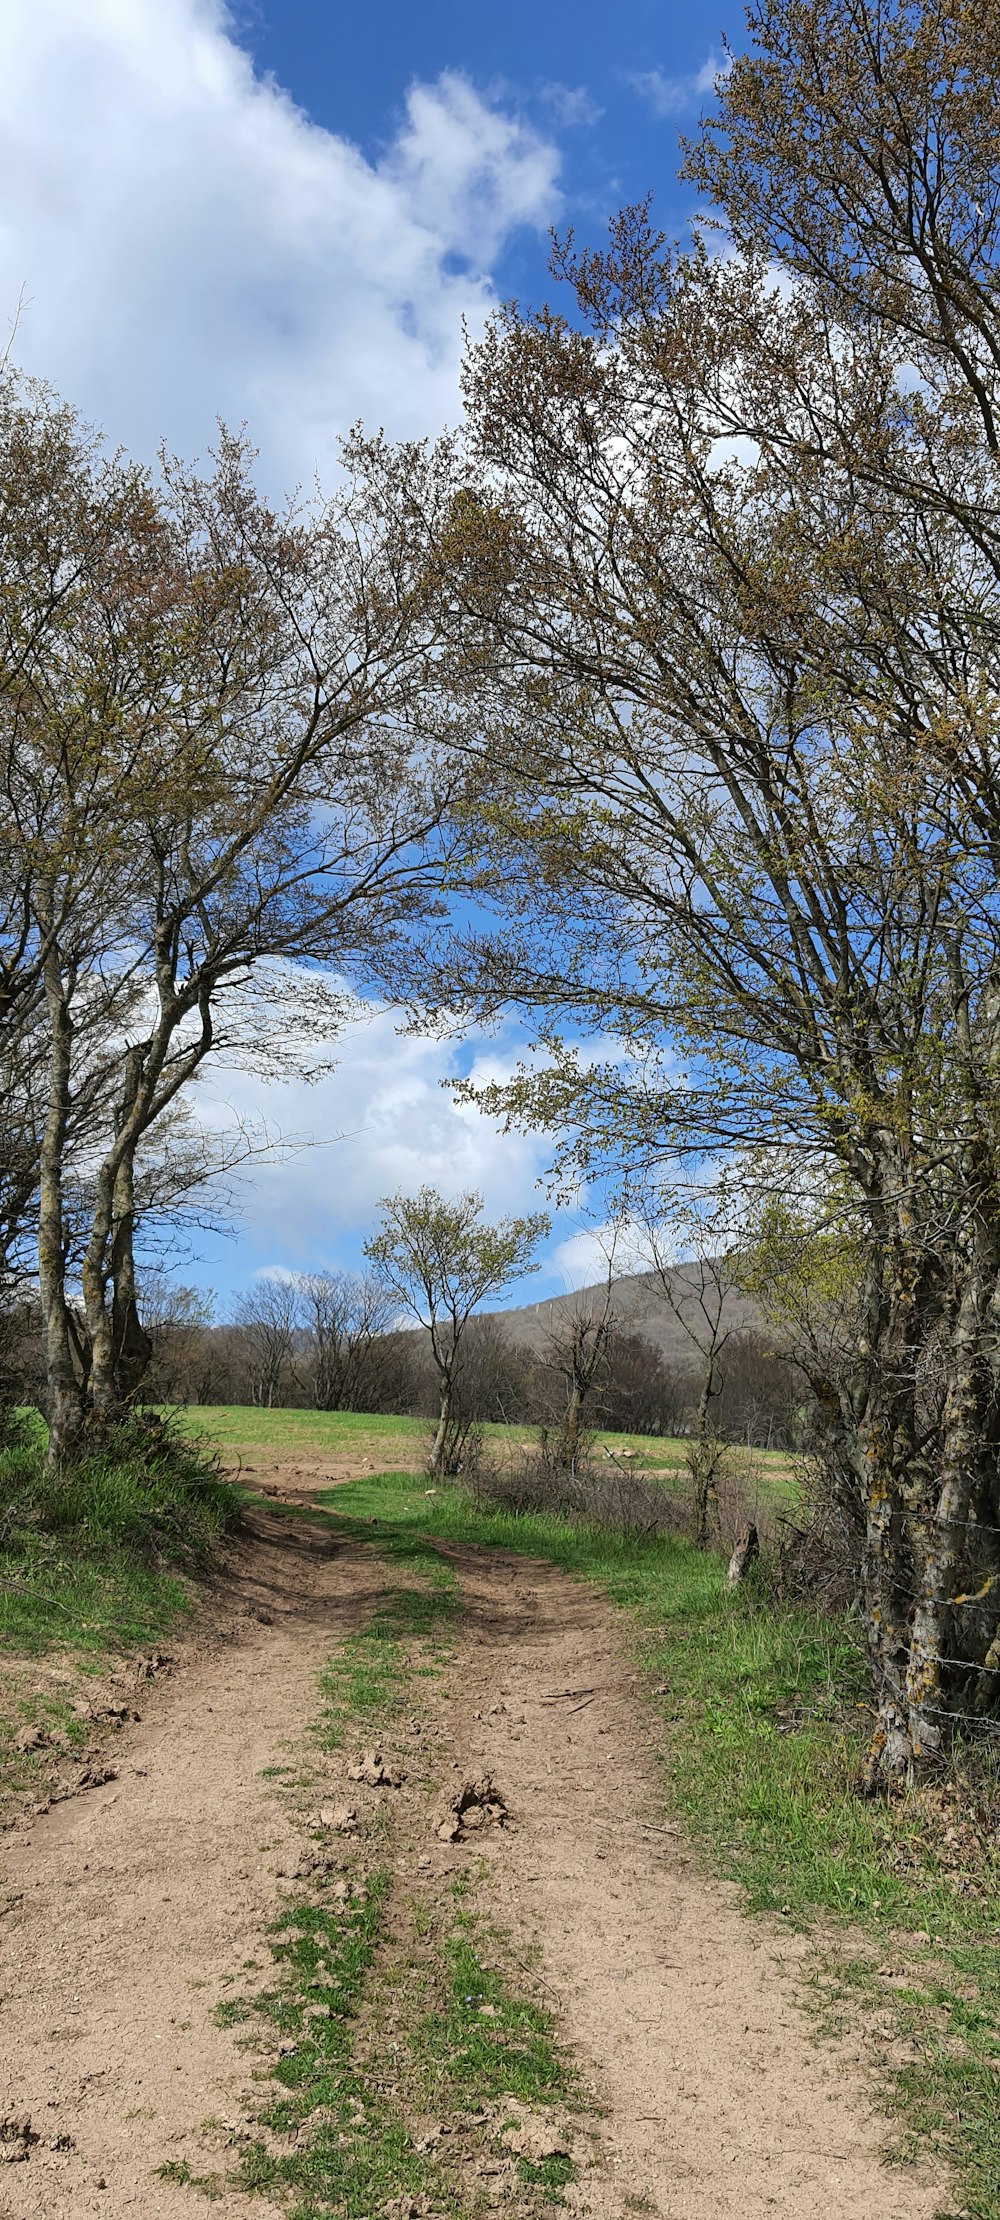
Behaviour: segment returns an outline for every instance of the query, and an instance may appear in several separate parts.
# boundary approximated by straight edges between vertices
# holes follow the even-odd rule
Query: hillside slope
[[[625,1275],[613,1283],[614,1309],[624,1331],[640,1333],[661,1351],[669,1365],[686,1367],[692,1363],[693,1347],[682,1323],[668,1303],[655,1272]],[[542,1350],[550,1336],[573,1316],[592,1308],[603,1309],[605,1287],[602,1283],[494,1314],[515,1339],[535,1350]],[[761,1309],[748,1298],[734,1293],[724,1299],[723,1324],[736,1330],[765,1330]],[[680,1266],[671,1275],[684,1314],[696,1320],[698,1313],[695,1297],[686,1291],[693,1268]]]

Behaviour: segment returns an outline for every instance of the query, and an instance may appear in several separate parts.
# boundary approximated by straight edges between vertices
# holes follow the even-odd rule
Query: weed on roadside
[[[0,1455],[0,1642],[25,1655],[37,1655],[54,1646],[91,1653],[135,1645],[163,1633],[190,1605],[183,1577],[205,1569],[221,1536],[239,1517],[243,1499],[207,1456],[181,1432],[135,1419],[123,1426],[113,1438],[62,1473],[47,1466],[45,1429],[37,1413],[26,1413],[16,1438]]]

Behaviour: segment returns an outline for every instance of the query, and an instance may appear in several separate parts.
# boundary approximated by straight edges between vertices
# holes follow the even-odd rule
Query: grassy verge
[[[782,1914],[818,1931],[827,1962],[815,1995],[824,2012],[851,1997],[862,2000],[881,2055],[887,2106],[899,2117],[902,2140],[934,2139],[958,2168],[967,2220],[994,2220],[1000,2209],[1000,1987],[996,1946],[1000,1933],[1000,1851],[995,1824],[971,1825],[960,1799],[945,1786],[889,1802],[865,1801],[855,1787],[868,1723],[860,1664],[847,1628],[803,1613],[775,1611],[725,1587],[723,1566],[680,1541],[634,1542],[539,1514],[495,1513],[475,1507],[454,1488],[428,1496],[410,1474],[391,1474],[339,1488],[324,1499],[331,1511],[371,1537],[397,1554],[434,1539],[494,1545],[551,1560],[599,1584],[631,1618],[635,1646],[666,1724],[664,1763],[669,1800],[711,1850],[714,1864],[741,1883],[750,1907]]]
[[[238,1515],[240,1498],[195,1444],[173,1429],[153,1431],[137,1423],[123,1428],[111,1446],[84,1458],[68,1473],[52,1473],[45,1464],[45,1429],[35,1413],[25,1413],[14,1440],[0,1451],[0,1646],[22,1656],[35,1656],[55,1646],[92,1654],[141,1643],[162,1634],[189,1606],[185,1578],[205,1567],[222,1532]]]
[[[519,1981],[505,1941],[475,1911],[475,1873],[458,1872],[451,1850],[413,1860],[406,1824],[388,1799],[368,1800],[355,1788],[361,1833],[342,1840],[283,1906],[267,1937],[271,1964],[261,1984],[226,1997],[217,2013],[256,2056],[255,2078],[265,2092],[253,2127],[225,2174],[180,2158],[161,2169],[164,2177],[217,2198],[230,2185],[287,2199],[290,2220],[351,2220],[423,2212],[470,2220],[493,2206],[499,2180],[509,2214],[532,2220],[559,2201],[572,2161],[554,2148],[535,2160],[509,2148],[503,2137],[526,2113],[574,2099],[573,2075],[553,2042],[550,2019]],[[404,1530],[383,1537],[389,1577],[367,1623],[330,1661],[321,1679],[322,1708],[312,1732],[316,1762],[274,1794],[309,1801],[330,1789],[344,1745],[379,1743],[433,1794],[433,1717],[443,1701],[459,1606],[453,1571],[421,1536]],[[418,1845],[432,1838],[425,1809],[417,1821]]]

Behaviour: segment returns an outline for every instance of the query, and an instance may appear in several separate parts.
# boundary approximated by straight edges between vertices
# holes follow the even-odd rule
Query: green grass
[[[424,1545],[404,1551],[410,1569],[427,1568],[427,1586],[399,1585],[385,1589],[366,1628],[348,1640],[328,1664],[319,1683],[325,1700],[319,1731],[324,1748],[340,1748],[349,1727],[362,1729],[372,1736],[381,1734],[411,1696],[410,1644],[416,1641],[424,1644],[424,1657],[440,1665],[446,1656],[446,1638],[453,1628],[457,1602],[457,1585],[450,1567]]]
[[[182,1413],[184,1428],[216,1445],[252,1448],[314,1449],[321,1452],[355,1446],[359,1438],[370,1436],[380,1440],[418,1441],[429,1433],[430,1421],[402,1416],[317,1411],[309,1409],[265,1409],[246,1406],[191,1405]]]
[[[242,2189],[291,2197],[288,2220],[365,2220],[397,2201],[424,2200],[438,2214],[478,2214],[481,2198],[461,2175],[466,2135],[485,2141],[501,2164],[511,2157],[483,2114],[507,2097],[542,2105],[574,2091],[573,2075],[554,2046],[549,2019],[540,2006],[516,1993],[502,1969],[504,1939],[478,1919],[468,1900],[473,1883],[466,1873],[450,1888],[443,1916],[431,1882],[413,1896],[384,1858],[391,1813],[371,1817],[359,1840],[344,1843],[335,1863],[353,1879],[331,1891],[329,1871],[283,1909],[269,1936],[274,1975],[263,1987],[224,1999],[216,2016],[269,2059],[256,2076],[273,2087],[231,2180]],[[405,1531],[385,1535],[383,1553],[391,1574],[366,1626],[330,1660],[321,1679],[322,1711],[315,1730],[321,1749],[339,1748],[346,1738],[397,1737],[427,1686],[447,1664],[459,1606],[454,1572],[421,1536]],[[556,2206],[572,2168],[568,2158],[556,2153],[539,2165],[518,2161],[521,2197],[534,2209]],[[217,2194],[217,2176],[196,2174],[187,2160],[174,2160],[171,2179]],[[449,2125],[455,2141],[424,2133],[430,2112]],[[366,1864],[375,1843],[380,1862]]]
[[[551,1516],[484,1511],[452,1487],[428,1497],[412,1476],[396,1473],[339,1487],[321,1499],[337,1517],[367,1537],[395,1553],[436,1540],[479,1544],[548,1559],[601,1586],[631,1620],[635,1647],[664,1718],[664,1794],[711,1853],[715,1866],[740,1882],[749,1909],[781,1913],[827,1937],[835,1982],[865,1989],[917,2045],[915,2062],[887,2082],[887,2103],[916,2135],[937,2137],[961,2172],[969,2220],[994,2220],[1000,2209],[1000,2107],[997,2103],[1000,2013],[996,1944],[1000,1936],[1000,1854],[982,1844],[974,1876],[948,1868],[943,1831],[925,1797],[876,1802],[859,1796],[857,1782],[868,1725],[863,1667],[849,1628],[804,1612],[776,1611],[747,1592],[729,1593],[721,1562],[676,1539],[633,1542]],[[848,1939],[860,1929],[882,1950],[892,1935],[925,1933],[931,1940],[906,1946],[914,1987],[902,2003]]]
[[[373,1464],[417,1466],[433,1429],[429,1419],[393,1415],[287,1409],[265,1410],[242,1406],[189,1406],[178,1419],[188,1433],[238,1456],[270,1451],[280,1463],[301,1455],[367,1457]],[[672,1437],[598,1432],[592,1437],[598,1455],[607,1450],[613,1456],[634,1452],[637,1468],[661,1478],[671,1490],[688,1488],[685,1441]],[[754,1451],[752,1481],[763,1503],[785,1508],[798,1498],[793,1462],[785,1453]],[[536,1428],[488,1423],[480,1431],[493,1454],[517,1456],[520,1443],[534,1440]],[[737,1449],[734,1454],[742,1470],[747,1454]]]
[[[111,1446],[82,1458],[69,1472],[51,1472],[45,1463],[45,1430],[36,1412],[24,1415],[15,1440],[0,1451],[0,1646],[19,1656],[33,1656],[57,1646],[85,1655],[135,1645],[163,1634],[190,1606],[185,1577],[203,1570],[226,1527],[237,1518],[241,1499],[196,1446],[174,1429],[152,1431],[138,1421],[124,1428]]]
[[[573,2078],[553,2044],[550,2018],[541,2007],[512,1993],[499,1970],[487,1960],[488,1934],[473,1914],[459,1913],[455,1933],[445,1938],[441,1950],[444,1976],[433,2010],[425,2016],[417,2031],[419,2054],[435,2098],[447,2087],[469,2107],[494,2106],[507,2094],[535,2107],[572,2094]]]
[[[237,2179],[248,2190],[292,2189],[300,2194],[292,2210],[296,2220],[335,2210],[353,2220],[401,2189],[417,2194],[426,2186],[427,2169],[398,2118],[377,2116],[367,2121],[367,2086],[354,2061],[353,2025],[362,2003],[384,1919],[391,1877],[377,1868],[342,1911],[303,1899],[285,1908],[272,1933],[271,1947],[279,1980],[244,2002],[219,2008],[223,2024],[254,2016],[265,2019],[288,2046],[270,2067],[278,2091],[261,2114],[262,2125],[275,2137],[294,2138],[294,2147],[277,2152],[260,2137],[243,2152]]]

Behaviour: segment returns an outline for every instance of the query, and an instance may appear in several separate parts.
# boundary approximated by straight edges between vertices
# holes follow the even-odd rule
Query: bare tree
[[[270,1409],[285,1402],[295,1371],[296,1331],[299,1313],[299,1292],[293,1277],[263,1275],[232,1305],[232,1323],[239,1328],[247,1366],[250,1401],[255,1406]]]
[[[738,1253],[722,1245],[725,1210],[713,1196],[708,1211],[691,1197],[674,1199],[673,1212],[666,1212],[662,1194],[651,1197],[642,1212],[643,1231],[650,1262],[662,1297],[687,1338],[697,1362],[698,1391],[686,1456],[695,1502],[697,1545],[706,1549],[718,1524],[718,1483],[727,1463],[728,1447],[715,1422],[716,1409],[725,1387],[725,1351],[741,1320],[731,1304],[739,1285]],[[681,1262],[675,1261],[678,1244],[690,1252]]]
[[[378,1346],[388,1333],[392,1317],[392,1301],[385,1288],[372,1278],[361,1274],[320,1272],[297,1276],[298,1323],[305,1340],[303,1370],[311,1403],[319,1410],[355,1410],[369,1407],[364,1394],[373,1390]]]
[[[585,1412],[605,1371],[618,1318],[612,1295],[613,1280],[612,1265],[609,1261],[604,1281],[598,1287],[585,1289],[557,1317],[546,1338],[544,1360],[549,1369],[557,1373],[563,1383],[564,1399],[558,1433],[557,1459],[565,1470],[575,1472],[581,1449],[581,1436]]]
[[[165,459],[159,479],[106,459],[66,413],[42,397],[1,421],[0,484],[20,500],[7,646],[12,675],[0,703],[7,768],[0,920],[0,980],[5,1006],[37,1015],[46,1043],[37,1138],[38,1270],[48,1356],[51,1455],[64,1458],[85,1423],[105,1423],[136,1390],[146,1357],[135,1292],[136,1179],[145,1142],[212,1055],[274,1063],[324,1054],[352,1005],[343,979],[401,997],[413,994],[425,938],[435,930],[448,837],[443,825],[457,777],[440,671],[440,620],[424,548],[439,463],[418,449],[395,457],[376,442],[348,460],[344,487],[332,503],[276,515],[255,491],[246,443],[223,436],[212,473],[204,480]],[[89,1225],[79,1269],[89,1364],[85,1381],[76,1362],[66,1234],[68,1168],[79,1104],[89,1090],[99,1114],[88,1130]],[[277,1004],[295,1012],[294,1025],[274,1026]],[[23,453],[29,464],[21,497],[13,477]]]
[[[570,1129],[584,1167],[729,1158],[757,1148],[830,1197],[842,1238],[858,1241],[854,1334],[830,1386],[842,1458],[854,1477],[863,1528],[861,1602],[879,1714],[869,1762],[872,1784],[935,1765],[956,1725],[999,1707],[1000,1135],[992,1109],[1000,1044],[1000,823],[994,740],[1000,685],[997,495],[1000,347],[993,137],[998,32],[996,10],[882,6],[879,0],[776,0],[752,13],[756,49],[722,86],[719,127],[696,159],[745,245],[742,255],[678,254],[654,232],[647,209],[625,211],[604,253],[557,256],[574,289],[573,317],[504,315],[471,355],[469,452],[446,546],[480,683],[481,891],[504,915],[494,941],[478,933],[451,993],[539,1012],[550,1061],[481,1096],[496,1111]],[[611,1037],[604,1063],[574,1048],[581,1031]]]

